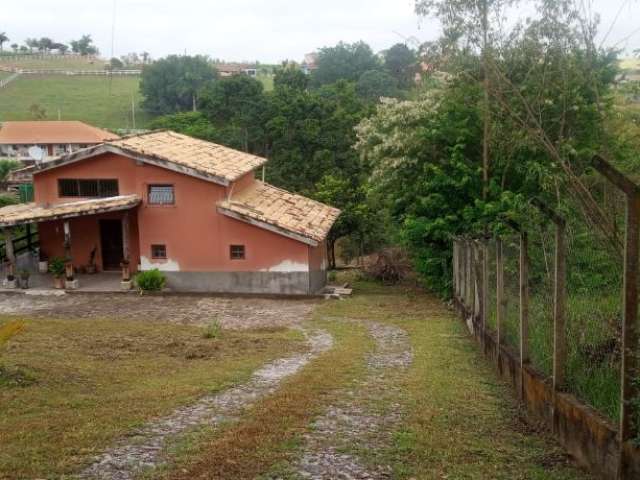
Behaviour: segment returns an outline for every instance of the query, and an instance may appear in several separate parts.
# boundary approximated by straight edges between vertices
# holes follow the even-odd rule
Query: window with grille
[[[59,197],[74,197],[101,198],[119,196],[119,187],[117,179],[59,179],[58,182]]]
[[[171,205],[175,204],[175,198],[174,189],[173,185],[150,185],[148,189],[148,203],[155,205]]]
[[[245,258],[245,246],[243,245],[231,245],[230,248],[230,258],[233,260],[244,260]]]
[[[153,259],[166,259],[167,257],[167,252],[166,245],[156,244],[155,245],[151,245],[151,254]]]

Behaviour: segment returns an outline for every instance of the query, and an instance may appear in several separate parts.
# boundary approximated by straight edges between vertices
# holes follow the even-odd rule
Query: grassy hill
[[[72,55],[46,56],[41,56],[37,55],[31,56],[27,55],[21,56],[0,55],[0,66],[14,67],[26,69],[62,69],[74,71],[78,71],[105,70],[106,61],[89,57],[84,57]]]
[[[45,109],[47,119],[56,120],[60,111],[60,118],[64,120],[80,120],[104,128],[133,128],[131,111],[132,98],[136,105],[136,128],[145,128],[149,121],[149,116],[143,113],[139,106],[141,98],[138,88],[139,84],[139,77],[115,77],[111,79],[103,77],[45,76],[22,76],[0,91],[0,121],[33,119],[29,109],[31,105],[36,104]]]

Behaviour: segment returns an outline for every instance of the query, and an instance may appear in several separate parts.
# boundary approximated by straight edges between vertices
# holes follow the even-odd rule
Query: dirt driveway
[[[289,327],[300,323],[309,318],[314,307],[320,301],[313,299],[280,299],[237,297],[171,296],[147,296],[112,294],[66,294],[58,296],[25,295],[19,294],[0,294],[0,315],[13,315],[48,318],[106,318],[169,322],[184,324],[206,324],[215,319],[219,321],[223,328],[236,330],[277,327]]]

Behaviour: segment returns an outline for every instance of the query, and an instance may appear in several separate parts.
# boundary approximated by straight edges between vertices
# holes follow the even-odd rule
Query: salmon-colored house
[[[92,260],[99,271],[122,269],[126,281],[129,269],[132,273],[158,268],[166,275],[168,288],[177,291],[288,294],[309,294],[319,291],[326,282],[326,236],[340,213],[337,209],[264,183],[255,178],[255,171],[265,164],[266,159],[172,132],[154,132],[112,141],[73,153],[37,166],[34,175],[34,203],[0,208],[0,225],[10,235],[10,227],[37,222],[41,251],[49,257],[65,257],[76,270],[84,268]]]

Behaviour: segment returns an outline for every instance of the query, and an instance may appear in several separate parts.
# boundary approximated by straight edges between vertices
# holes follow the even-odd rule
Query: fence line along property
[[[599,156],[592,163],[596,173],[589,181],[590,192],[605,204],[612,228],[623,249],[609,248],[592,226],[576,216],[565,218],[539,201],[533,201],[527,226],[514,226],[513,233],[491,238],[455,238],[453,244],[453,279],[455,304],[471,331],[481,343],[484,353],[495,361],[501,375],[511,381],[532,418],[546,423],[560,442],[578,462],[603,478],[640,479],[640,408],[638,357],[640,350],[638,334],[638,256],[640,248],[640,188]]]

